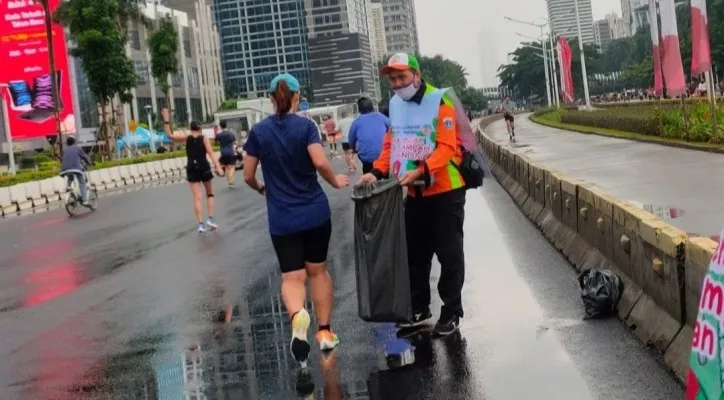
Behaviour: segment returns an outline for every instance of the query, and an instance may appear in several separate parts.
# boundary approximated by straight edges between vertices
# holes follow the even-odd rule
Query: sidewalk
[[[593,183],[612,195],[638,204],[663,218],[670,218],[667,222],[691,234],[706,236],[718,235],[724,223],[724,209],[721,205],[724,198],[724,161],[724,155],[584,134],[571,132],[539,125],[528,120],[528,114],[516,117],[516,143],[511,144],[503,121],[494,122],[485,131],[498,143],[513,146],[535,162],[566,172],[570,176]]]

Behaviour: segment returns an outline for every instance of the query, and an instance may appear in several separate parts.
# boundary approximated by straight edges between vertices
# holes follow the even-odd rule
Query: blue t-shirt
[[[372,113],[363,114],[357,117],[350,128],[349,141],[350,145],[355,149],[360,159],[364,162],[375,162],[380,155],[385,135],[389,129],[390,123],[389,119],[379,112],[370,112]]]
[[[281,117],[270,116],[255,125],[250,131],[244,149],[247,154],[260,160],[265,186],[265,194],[267,201],[269,230],[272,235],[287,235],[319,227],[331,218],[331,209],[326,195],[319,184],[316,171],[307,149],[310,144],[322,142],[314,122],[294,114],[287,114]]]
[[[220,151],[222,156],[230,156],[235,155],[233,144],[236,140],[235,136],[231,131],[224,130],[217,135],[216,138],[220,145]]]

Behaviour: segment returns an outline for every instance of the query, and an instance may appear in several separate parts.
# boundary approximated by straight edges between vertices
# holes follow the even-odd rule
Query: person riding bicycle
[[[74,179],[78,179],[79,186],[82,199],[82,205],[88,205],[88,183],[83,172],[85,171],[87,166],[92,164],[82,148],[76,144],[76,139],[72,136],[68,136],[66,140],[66,147],[64,148],[61,169],[61,174],[66,176],[68,186],[70,187]]]

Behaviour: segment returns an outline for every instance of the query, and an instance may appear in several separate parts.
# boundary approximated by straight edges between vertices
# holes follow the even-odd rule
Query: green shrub
[[[659,120],[653,108],[641,108],[639,109],[615,110],[581,111],[567,111],[561,117],[561,123],[597,127],[638,133],[655,136],[660,136],[659,126]]]
[[[553,112],[557,110],[555,107],[543,107],[545,108],[540,108],[535,111],[534,110],[533,116],[537,117]]]

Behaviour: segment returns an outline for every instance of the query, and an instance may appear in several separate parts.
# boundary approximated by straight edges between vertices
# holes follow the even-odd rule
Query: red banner
[[[571,66],[572,62],[572,50],[565,37],[561,36],[558,39],[557,49],[560,69],[561,87],[561,95],[562,99],[566,104],[570,104],[575,101]]]
[[[0,0],[0,13],[3,17],[0,23],[0,90],[4,99],[3,103],[8,114],[9,129],[14,140],[24,140],[40,138],[55,134],[57,130],[53,110],[55,106],[52,95],[52,78],[49,71],[48,44],[45,28],[45,16],[41,2],[37,0]],[[52,29],[56,68],[56,79],[59,85],[59,107],[62,130],[66,133],[76,132],[69,73],[67,50],[63,28],[53,23]],[[55,10],[62,0],[48,0],[51,12]]]

